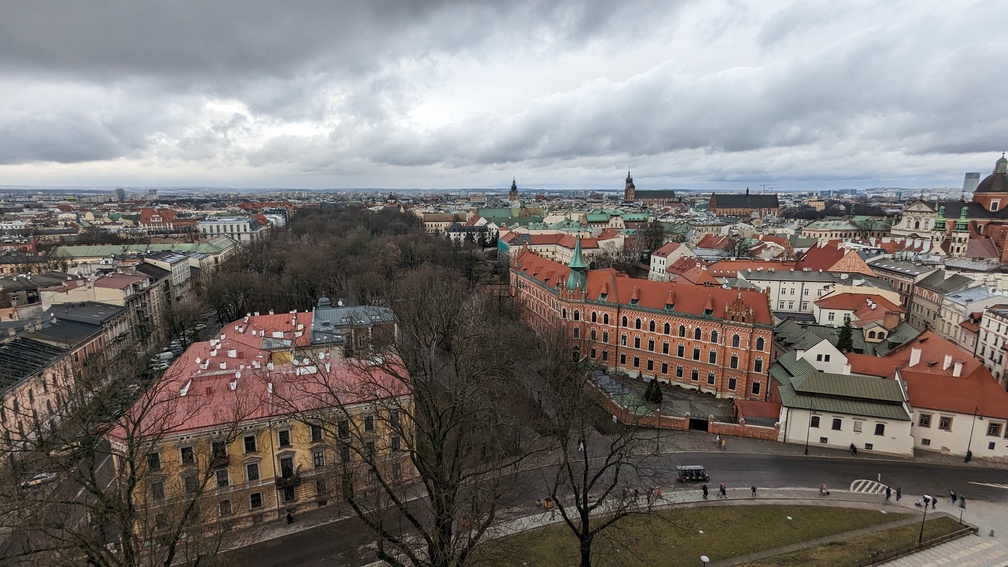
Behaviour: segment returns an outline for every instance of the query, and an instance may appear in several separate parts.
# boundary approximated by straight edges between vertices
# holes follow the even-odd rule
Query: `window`
[[[318,425],[313,424],[310,425],[311,441],[314,442],[321,442],[323,439],[323,432],[322,427]]]
[[[579,310],[575,310],[573,314],[574,316],[574,321],[579,321],[580,319],[580,314]]]
[[[707,374],[707,384],[710,385],[714,385],[715,381],[715,373],[711,371],[710,370]]]
[[[662,354],[667,355],[669,354],[670,350],[670,346],[668,342],[663,342],[662,350]]]
[[[609,315],[607,314],[603,314],[603,324],[608,325],[609,323]]]
[[[920,414],[918,425],[922,427],[930,427],[931,421],[931,414]]]
[[[828,442],[828,438],[826,437],[820,437],[819,439],[819,443],[823,444],[827,444]]]
[[[1001,432],[1001,423],[992,423],[988,425],[987,436],[1000,436]]]
[[[219,515],[222,517],[228,516],[232,514],[232,510],[230,500],[223,500],[219,502]]]
[[[351,453],[349,445],[344,444],[340,448],[340,453],[341,461],[345,463],[349,462],[351,459]]]
[[[654,360],[648,359],[646,364],[646,368],[648,371],[652,371],[653,369],[653,361]]]
[[[625,353],[621,353],[620,355],[620,359],[619,363],[622,365],[625,365],[626,363],[626,355]]]
[[[327,485],[325,479],[319,479],[315,481],[316,491],[316,495],[323,495],[327,493]]]
[[[676,368],[676,377],[682,378],[684,375],[684,369],[682,365],[677,365]]]
[[[635,349],[639,349],[640,347],[641,341],[639,336],[635,337],[634,338],[634,347]]]
[[[664,362],[663,362],[661,366],[661,373],[663,374],[667,374],[668,372],[668,363]]]
[[[677,347],[677,356],[681,358],[685,356],[685,349],[684,345],[680,344]]]
[[[294,476],[293,457],[284,457],[279,459],[280,468],[281,476],[284,478],[291,478]]]
[[[250,495],[250,508],[254,509],[263,508],[263,503],[262,494],[258,492]]]
[[[731,376],[728,380],[728,389],[732,391],[736,390],[737,384],[737,378]]]
[[[168,528],[168,521],[166,513],[157,513],[154,518],[155,528],[161,530]]]
[[[390,441],[390,448],[393,452],[397,452],[401,450],[401,438],[398,436],[393,436]]]
[[[811,416],[810,421],[810,427],[814,428],[818,428],[820,424],[820,416]]]
[[[853,431],[858,433],[862,432],[863,425],[862,421],[855,420],[853,426]]]
[[[247,463],[246,466],[246,476],[248,481],[254,481],[260,478],[259,472],[259,468],[258,463]]]
[[[931,442],[931,440],[930,439],[922,438],[921,441],[921,445],[924,446],[930,446]]]
[[[649,339],[648,342],[648,351],[653,352],[654,352],[654,349],[655,343],[653,339]]]
[[[701,351],[699,347],[694,347],[693,352],[693,360],[700,360],[701,355]]]
[[[341,439],[346,439],[350,437],[350,426],[348,420],[342,420],[338,422],[338,434]]]
[[[712,349],[711,349],[709,353],[709,363],[712,364],[716,364],[717,359],[717,355],[716,350]]]
[[[699,373],[698,369],[694,368],[691,371],[691,380],[695,382],[698,381],[699,377]]]
[[[590,340],[594,341],[597,340],[597,333],[595,328],[591,328],[590,331]]]
[[[364,428],[365,432],[373,432],[375,429],[374,416],[370,415],[365,417],[364,422]]]
[[[871,443],[865,443],[864,445],[864,449],[867,450],[873,450],[873,444]]]
[[[249,435],[244,437],[243,441],[244,443],[244,453],[252,453],[257,451],[256,437],[253,435]]]
[[[365,443],[365,454],[368,459],[372,461],[374,460],[376,453],[375,443],[373,441],[369,441]]]
[[[621,326],[626,327],[628,326],[628,320],[627,316],[623,315],[621,319]]]
[[[574,339],[579,339],[580,337],[580,328],[575,326],[572,330]]]
[[[620,340],[620,345],[625,347],[628,343],[627,340],[627,336],[626,334],[622,334]]]
[[[317,450],[313,452],[313,464],[315,468],[321,468],[325,466],[325,454],[324,450]]]
[[[680,337],[685,337],[686,333],[686,329],[684,325],[680,325],[678,335]]]
[[[150,491],[152,499],[156,501],[161,501],[165,499],[165,495],[164,484],[162,481],[153,481],[150,485]]]
[[[148,468],[153,471],[161,470],[161,465],[159,453],[155,452],[147,454],[147,460]]]
[[[229,485],[229,478],[227,469],[220,469],[215,472],[217,487],[225,487]]]
[[[875,425],[875,430],[874,434],[877,436],[883,436],[885,433],[885,424],[883,423],[878,423],[876,424]]]
[[[602,342],[608,344],[609,336],[609,335],[608,331],[603,331],[602,336]]]
[[[702,338],[702,331],[698,326],[694,331],[694,340],[701,340]]]
[[[640,360],[639,357],[635,356],[634,358],[633,356],[633,367],[637,368],[638,367],[639,367]]]
[[[603,350],[601,354],[602,355],[601,357],[602,361],[607,361],[608,359],[608,352],[607,350]]]
[[[754,363],[754,372],[759,373],[763,372],[763,362],[762,358],[757,358]]]
[[[649,331],[653,333],[654,332],[656,331],[656,323],[652,320],[649,324]]]
[[[198,488],[198,481],[196,476],[192,475],[184,475],[183,478],[183,482],[186,494],[193,494],[197,492]]]
[[[951,429],[952,417],[943,416],[939,418],[939,424],[938,428],[942,430],[950,431]]]
[[[840,431],[842,428],[842,419],[840,418],[834,418],[832,421],[832,430]]]
[[[732,347],[738,348],[740,345],[740,336],[736,334],[732,336]]]
[[[753,382],[752,385],[751,390],[753,395],[759,395],[761,390],[761,383],[759,382]]]
[[[710,336],[710,342],[716,344],[717,344],[719,336],[718,337],[718,333],[716,330],[712,330]]]
[[[829,322],[833,322],[835,319],[835,312],[830,311],[828,314],[827,318]]]
[[[738,369],[739,359],[738,355],[733,353],[730,357],[730,361],[729,366],[732,369]]]
[[[873,339],[877,338],[876,337],[876,332],[873,330],[868,332],[868,338]]]
[[[191,465],[195,464],[195,460],[194,449],[191,447],[184,447],[180,449],[181,463],[184,465]]]
[[[280,447],[291,447],[291,436],[289,430],[282,430],[278,432],[278,443]]]
[[[663,332],[666,336],[667,335],[671,334],[671,326],[667,321],[664,325]]]
[[[640,318],[636,318],[635,320],[635,324],[634,328],[638,330],[641,329],[641,320]]]

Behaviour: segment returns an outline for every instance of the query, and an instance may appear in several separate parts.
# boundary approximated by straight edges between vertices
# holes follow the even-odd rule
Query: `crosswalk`
[[[859,479],[852,482],[849,489],[851,492],[867,494],[880,494],[884,493],[887,487],[886,485],[873,480],[863,479]]]
[[[978,482],[968,481],[969,484],[973,484],[975,485],[991,487],[995,488],[1008,489],[1008,484],[998,483],[994,483]]]

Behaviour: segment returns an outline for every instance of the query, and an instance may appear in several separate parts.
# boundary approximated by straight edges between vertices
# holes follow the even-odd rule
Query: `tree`
[[[653,252],[665,244],[666,236],[666,231],[664,225],[657,220],[654,220],[646,226],[640,237],[641,243],[645,250]]]
[[[587,567],[593,565],[593,543],[625,517],[639,510],[638,499],[643,487],[645,497],[649,499],[652,473],[644,465],[653,446],[641,436],[641,429],[635,424],[609,423],[608,415],[599,402],[602,395],[591,379],[591,368],[564,355],[571,349],[562,338],[551,336],[544,341],[544,351],[537,357],[544,362],[543,374],[548,388],[554,436],[559,456],[554,472],[545,477],[549,496],[555,503],[563,522],[579,542],[580,566]],[[594,431],[604,427],[607,435],[594,444],[590,442]]]
[[[496,521],[498,503],[521,462],[528,456],[528,417],[512,410],[525,392],[520,383],[529,333],[520,322],[500,316],[495,299],[470,286],[453,271],[429,267],[400,277],[391,288],[389,304],[398,318],[399,340],[376,341],[367,352],[357,352],[347,362],[362,379],[351,388],[332,381],[312,385],[323,393],[324,402],[343,418],[322,422],[354,458],[341,461],[345,501],[377,538],[376,558],[394,566],[462,567]],[[358,391],[377,393],[371,403],[374,421],[363,427],[355,417]],[[396,467],[389,454],[404,454],[407,466]],[[410,469],[416,473],[416,483],[408,481]]]
[[[753,241],[749,238],[743,237],[739,235],[735,235],[727,237],[730,245],[726,250],[729,256],[733,258],[753,258],[752,249]]]
[[[844,353],[847,353],[853,350],[853,342],[851,321],[846,317],[844,323],[840,330],[836,346],[838,350]]]
[[[649,381],[644,394],[644,400],[648,402],[660,404],[662,401],[662,391],[656,378]]]
[[[203,321],[208,308],[205,302],[193,292],[183,298],[169,303],[165,310],[164,315],[166,334],[171,338],[179,340],[183,350],[192,342],[195,326]]]

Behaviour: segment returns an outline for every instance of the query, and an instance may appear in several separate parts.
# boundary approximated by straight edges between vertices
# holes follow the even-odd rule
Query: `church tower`
[[[511,206],[515,208],[521,206],[520,202],[517,188],[515,179],[514,177],[511,185],[508,198]]]
[[[584,294],[587,290],[587,272],[588,264],[583,258],[581,246],[581,237],[579,233],[576,238],[575,248],[571,259],[568,265],[570,272],[566,284],[567,290],[572,292],[577,290]]]
[[[961,258],[965,256],[969,240],[969,222],[967,218],[967,206],[964,201],[960,216],[955,224],[955,228],[952,234],[949,249],[949,256],[956,258]]]
[[[625,181],[624,198],[624,202],[633,202],[636,200],[635,191],[635,186],[629,170]]]

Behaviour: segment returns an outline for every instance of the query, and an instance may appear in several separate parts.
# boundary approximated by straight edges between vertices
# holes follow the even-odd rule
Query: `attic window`
[[[705,309],[703,313],[706,316],[712,316],[714,311],[713,309]]]
[[[631,298],[629,304],[635,306],[638,304],[639,300],[638,298]]]

